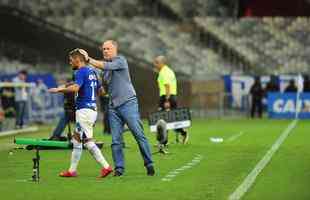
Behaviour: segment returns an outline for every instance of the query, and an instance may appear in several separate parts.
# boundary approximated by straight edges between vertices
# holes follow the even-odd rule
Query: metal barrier
[[[50,123],[56,119],[63,111],[64,113],[63,106],[63,96],[61,95],[50,94],[47,90],[42,90],[39,94],[38,92],[34,92],[36,88],[34,84],[25,84],[25,87],[27,87],[28,97],[26,104],[26,109],[24,117],[24,121],[28,126],[28,124],[39,123],[41,124]],[[14,115],[9,117],[5,117],[0,124],[0,131],[5,131],[15,129],[15,119]],[[21,87],[10,83],[9,85],[1,83],[0,87]],[[1,98],[0,100],[0,108],[2,107]],[[3,111],[7,108],[2,108]]]
[[[192,104],[191,109],[193,117],[204,118],[240,118],[250,117],[250,100],[249,95],[244,95],[239,99],[237,100],[233,98],[232,94],[228,93],[218,92],[211,93],[203,93],[195,94],[192,98]]]

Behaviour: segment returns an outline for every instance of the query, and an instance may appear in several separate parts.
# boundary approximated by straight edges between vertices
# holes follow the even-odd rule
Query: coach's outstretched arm
[[[100,69],[104,69],[105,65],[105,62],[103,61],[97,60],[90,57],[89,56],[88,62],[89,64],[95,67]]]
[[[92,58],[88,56],[88,54],[85,50],[81,49],[80,49],[85,58],[89,64],[97,68],[107,70],[116,70],[128,68],[128,66],[127,62],[125,58],[121,56],[118,56],[118,44],[116,41],[112,40],[108,40],[103,43],[101,47],[103,56],[103,60],[97,60]]]
[[[89,56],[87,52],[88,51],[86,51],[83,49],[79,49],[79,51],[84,57],[87,62],[91,65],[97,68],[102,69],[103,69],[105,65],[103,61],[94,59]]]

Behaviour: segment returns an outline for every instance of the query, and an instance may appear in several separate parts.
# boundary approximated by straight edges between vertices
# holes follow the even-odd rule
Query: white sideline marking
[[[23,179],[20,179],[16,180],[16,182],[28,182],[30,180]]]
[[[189,169],[193,167],[195,165],[196,165],[202,160],[203,156],[199,154],[193,159],[193,160],[187,163],[181,167],[171,171],[164,177],[160,180],[165,181],[170,181],[183,171],[187,169]]]
[[[275,142],[264,156],[257,164],[254,168],[243,181],[238,187],[228,198],[230,200],[238,200],[242,198],[242,197],[249,189],[252,186],[256,179],[259,174],[269,162],[274,154],[279,148],[280,146],[288,136],[290,133],[295,127],[298,121],[299,120],[293,120],[288,126],[281,134]]]
[[[0,137],[5,136],[16,134],[20,133],[31,132],[38,131],[38,127],[36,126],[31,126],[33,127],[29,127],[21,129],[12,130],[0,132]]]
[[[235,140],[244,134],[242,131],[240,132],[239,133],[232,136],[227,139],[227,142],[231,142]]]

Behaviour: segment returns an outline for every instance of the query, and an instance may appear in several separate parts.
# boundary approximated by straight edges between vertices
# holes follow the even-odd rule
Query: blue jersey
[[[96,100],[98,89],[101,87],[97,77],[96,73],[92,68],[88,66],[84,66],[79,69],[75,72],[75,83],[79,85],[80,86],[76,100],[76,109],[88,108],[96,110]]]

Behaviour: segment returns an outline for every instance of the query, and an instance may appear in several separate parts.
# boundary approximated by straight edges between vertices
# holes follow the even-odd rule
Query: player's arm
[[[78,92],[78,91],[80,87],[79,85],[74,83],[75,84],[72,84],[68,86],[62,86],[55,88],[50,88],[48,91],[52,93],[74,93]]]
[[[85,75],[83,70],[78,70],[75,74],[75,80],[74,82],[70,82],[63,86],[57,87],[58,88],[53,88],[49,89],[49,92],[54,93],[77,93],[82,85],[83,85],[84,81],[84,79]]]

